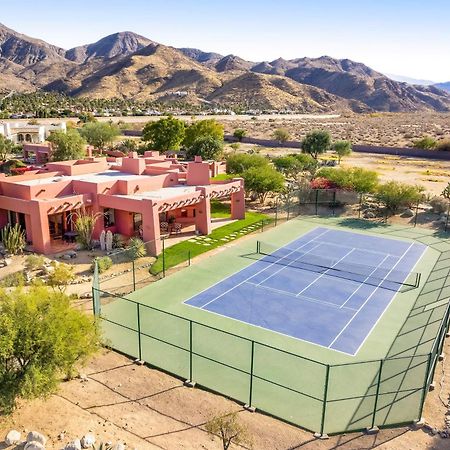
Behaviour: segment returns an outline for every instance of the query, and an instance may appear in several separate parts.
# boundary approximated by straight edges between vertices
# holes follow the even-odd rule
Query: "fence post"
[[[278,216],[278,202],[279,200],[277,196],[276,200],[275,209],[275,217],[274,224],[275,222],[275,227],[277,226]]]
[[[316,189],[315,196],[315,214],[317,217],[318,213],[318,199],[319,191],[320,190]]]
[[[418,199],[416,206],[415,212],[414,227],[416,227],[417,223],[418,213],[419,205],[419,201]]]
[[[328,391],[329,377],[330,369],[330,365],[327,365],[326,368],[325,383],[324,387],[323,406],[321,422],[321,427],[320,434],[323,435],[324,433],[325,424],[326,408]]]
[[[253,381],[254,361],[254,345],[255,343],[252,339],[251,348],[251,358],[250,377],[249,397],[248,407],[251,408],[252,406],[253,386]]]
[[[190,325],[190,329],[189,332],[190,338],[189,363],[189,379],[192,383],[193,377],[193,325],[192,320],[189,321]]]
[[[332,213],[333,217],[335,216],[336,200],[336,190],[334,190],[333,193],[333,198],[332,209]]]
[[[428,389],[428,380],[432,357],[432,353],[431,351],[428,355],[427,367],[426,368],[425,374],[424,385],[421,400],[419,411],[419,415],[418,419],[420,420],[422,416],[425,399],[426,397],[426,393]]]
[[[378,401],[380,390],[382,372],[384,361],[382,358],[380,361],[379,374],[378,372],[377,386],[375,398],[373,415],[371,428],[373,429],[375,425],[376,415],[377,411]]]
[[[135,261],[133,258],[132,263],[132,271],[133,287],[133,291],[137,290],[136,289],[136,285],[135,270]]]
[[[191,252],[189,249],[188,254],[188,266],[192,265],[191,264]]]
[[[447,214],[446,219],[444,231],[447,232],[448,228],[449,217],[450,211],[450,201],[449,201],[447,210]]]
[[[359,200],[358,217],[359,220],[361,217],[361,211],[363,199],[363,193],[360,193]]]
[[[287,221],[289,221],[290,217],[290,199],[288,199],[287,204]]]
[[[162,242],[162,260],[163,270],[162,268],[163,274],[163,279],[165,276],[165,268],[166,270],[165,263],[165,240],[163,237]]]
[[[264,230],[264,219],[262,219],[261,222],[261,232],[265,231]]]
[[[137,307],[137,318],[138,338],[138,355],[139,361],[142,361],[142,354],[141,337],[141,333],[140,314],[140,304],[138,303],[136,303]]]

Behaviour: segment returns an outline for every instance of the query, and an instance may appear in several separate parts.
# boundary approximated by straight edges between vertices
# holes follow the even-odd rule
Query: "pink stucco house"
[[[1,176],[0,181],[0,228],[9,223],[20,223],[25,230],[28,241],[36,252],[47,254],[52,252],[52,244],[73,231],[73,216],[83,208],[103,214],[103,219],[97,221],[93,238],[98,238],[103,229],[127,236],[139,235],[145,241],[151,241],[148,247],[151,254],[156,255],[160,253],[160,227],[162,222],[175,221],[182,226],[193,225],[199,234],[209,234],[211,230],[210,199],[231,198],[231,214],[233,219],[242,219],[245,215],[245,201],[243,180],[238,178],[225,182],[215,182],[210,179],[217,167],[198,158],[194,162],[182,163],[175,158],[168,158],[156,152],[146,152],[143,158],[134,153],[122,158],[88,158],[84,160],[48,163],[43,169],[12,177]]]

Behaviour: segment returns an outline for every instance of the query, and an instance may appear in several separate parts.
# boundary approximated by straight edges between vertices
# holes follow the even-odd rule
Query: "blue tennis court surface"
[[[418,274],[411,272],[427,247],[418,243],[318,227],[281,248],[259,242],[258,249],[262,255],[252,255],[260,258],[254,263],[186,301],[186,304],[328,348],[355,355],[398,291],[416,286]]]

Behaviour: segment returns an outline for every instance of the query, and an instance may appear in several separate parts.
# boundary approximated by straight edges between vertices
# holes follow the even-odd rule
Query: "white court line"
[[[329,228],[322,233],[318,235],[304,244],[303,244],[283,257],[279,259],[255,273],[241,282],[233,286],[218,296],[214,298],[200,307],[202,309],[236,288],[249,280],[253,278],[257,275],[263,272],[274,265],[279,263],[279,262],[298,250],[299,249],[307,245],[330,231]],[[282,248],[284,247],[279,247]]]
[[[299,299],[296,294],[278,289],[261,285],[247,281],[246,282],[247,284],[260,288],[260,289],[272,291],[278,293],[280,293],[293,298]],[[300,297],[308,301],[329,306],[339,309],[342,307],[340,306],[332,303],[313,298],[308,296],[303,295]],[[351,310],[353,311],[357,311],[357,309],[349,307],[345,307],[343,308]]]
[[[325,275],[328,271],[333,269],[336,265],[353,252],[356,249],[353,249],[348,252],[334,264],[328,269],[319,276],[317,277],[303,289],[298,293],[295,295],[299,296],[300,295],[310,287],[314,284]]]
[[[357,315],[373,296],[381,285],[386,279],[386,278],[395,268],[406,255],[414,244],[414,242],[412,242],[405,252],[403,254],[398,260],[396,263],[385,276],[376,287],[374,291],[370,294],[366,300],[350,319],[346,325],[329,345],[328,347],[331,348],[331,347],[347,328],[353,320]]]
[[[258,283],[258,285],[262,285],[264,283],[272,277],[280,272],[285,269],[285,268],[290,266],[296,262],[297,262],[305,255],[309,253],[322,245],[322,243],[319,243],[311,249],[305,252],[300,256],[292,261],[286,265],[285,265]],[[297,251],[299,250],[294,250]],[[293,252],[289,253],[290,254]]]
[[[341,306],[341,308],[344,307],[347,302],[360,290],[364,283],[366,283],[368,279],[372,276],[375,271],[379,269],[381,264],[390,256],[388,255],[385,256],[385,257],[373,270],[360,284],[356,290],[351,294]]]

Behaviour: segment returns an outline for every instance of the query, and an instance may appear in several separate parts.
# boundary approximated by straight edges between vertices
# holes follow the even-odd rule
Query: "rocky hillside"
[[[443,83],[439,83],[434,85],[436,88],[450,92],[450,82],[447,82]]]
[[[228,106],[237,106],[249,109],[286,109],[307,112],[317,112],[351,110],[357,112],[374,110],[387,111],[450,111],[450,93],[433,86],[414,86],[392,80],[362,64],[347,60],[338,60],[328,57],[285,60],[281,58],[271,62],[251,62],[234,55],[223,56],[219,54],[188,48],[178,49],[153,42],[149,39],[131,32],[115,33],[94,43],[66,50],[26,36],[0,25],[0,73],[2,90],[12,90],[22,92],[40,89],[60,91],[75,96],[87,96],[95,98],[123,98],[195,104],[214,104]]]

